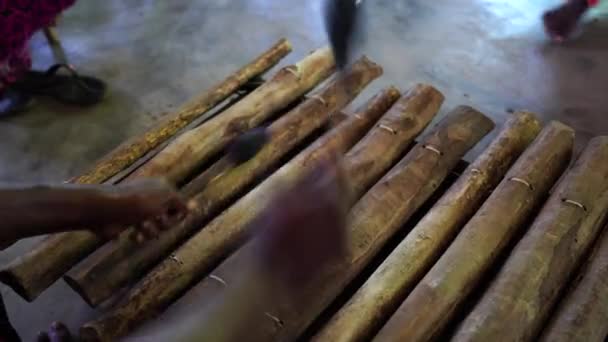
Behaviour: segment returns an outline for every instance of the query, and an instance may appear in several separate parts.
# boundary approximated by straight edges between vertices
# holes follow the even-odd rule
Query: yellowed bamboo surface
[[[295,66],[287,66],[253,93],[218,113],[212,122],[185,131],[186,126],[280,60],[292,47],[283,39],[263,55],[142,136],[134,137],[72,182],[100,183],[131,166],[131,179],[155,174],[182,183],[194,178],[196,184],[185,191],[200,207],[194,217],[186,218],[163,238],[144,247],[111,241],[96,252],[111,251],[106,257],[75,265],[105,242],[85,231],[51,236],[45,243],[0,270],[0,279],[30,301],[61,277],[87,286],[79,294],[98,309],[99,315],[80,328],[83,340],[112,341],[134,334],[142,340],[181,340],[176,336],[156,339],[141,329],[171,322],[184,312],[232,312],[216,308],[217,300],[235,293],[232,304],[247,305],[249,294],[263,294],[240,315],[249,322],[246,333],[220,335],[246,336],[248,341],[504,341],[603,341],[607,338],[608,210],[608,137],[594,138],[582,155],[572,158],[575,130],[559,122],[541,124],[532,113],[522,111],[493,122],[493,116],[462,105],[451,112],[441,108],[445,97],[431,85],[418,85],[402,93],[392,85],[372,97],[363,88],[382,73],[381,67],[364,58],[345,73],[335,73],[329,49],[317,50]],[[249,232],[276,189],[294,182],[321,161],[340,154],[349,191],[346,259],[323,266],[286,298],[269,290],[263,274],[249,267],[259,242]],[[243,131],[264,124],[272,132],[271,144],[243,166],[222,164],[224,147]],[[148,162],[139,158],[171,138],[175,140]],[[494,128],[470,163],[460,159]],[[215,330],[221,331],[222,317],[213,319]],[[355,109],[344,107],[352,100],[363,104]],[[196,331],[206,328],[203,316]],[[237,321],[225,326],[238,327]],[[237,126],[228,123],[240,119]]]

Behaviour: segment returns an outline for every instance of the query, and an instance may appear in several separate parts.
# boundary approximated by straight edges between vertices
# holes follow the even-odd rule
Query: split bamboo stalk
[[[467,169],[459,179],[433,207],[346,304],[322,329],[312,341],[329,341],[336,342],[369,340],[386,321],[404,299],[407,294],[439,257],[441,253],[466,222],[471,217],[502,178],[512,164],[534,139],[540,130],[540,124],[531,113],[516,113],[506,124],[487,149]]]
[[[198,127],[184,133],[170,144],[151,160],[133,173],[129,178],[155,177],[161,175],[167,178],[171,182],[178,183],[188,176],[196,167],[203,164],[223,149],[236,136],[260,124],[279,110],[284,108],[297,99],[312,89],[331,74],[335,66],[330,48],[324,48],[315,51],[295,65],[284,67],[270,80],[266,82],[218,116]]]
[[[604,304],[608,302],[608,229],[604,227],[604,232],[595,252],[581,276],[581,280],[571,291],[560,304],[546,328],[540,340],[548,342],[603,342],[608,335],[608,306]]]
[[[85,261],[70,271],[65,279],[90,305],[94,306],[107,299],[126,284],[141,277],[151,267],[197,229],[203,226],[206,220],[215,215],[239,194],[278,163],[281,158],[317,129],[328,122],[332,113],[345,107],[372,81],[382,74],[382,68],[364,57],[301,104],[269,126],[270,140],[254,158],[237,167],[228,169],[208,181],[202,191],[191,200],[196,206],[185,221],[165,232],[157,239],[139,247],[133,240],[126,237],[104,246]],[[222,160],[215,164],[221,167],[227,163]],[[200,176],[204,180],[208,178],[206,172]],[[213,175],[214,166],[208,170]]]
[[[600,232],[608,211],[608,137],[592,139],[587,147],[572,168],[561,181],[526,234],[513,250],[506,262],[481,299],[459,327],[454,337],[454,341],[490,341],[495,340],[532,341],[536,340],[552,308],[565,287],[569,278]]]
[[[437,337],[442,331],[466,298],[475,288],[483,274],[491,267],[496,258],[530,216],[534,208],[541,204],[553,184],[567,166],[572,152],[574,131],[561,123],[551,122],[540,134],[509,171],[506,176],[482,206],[466,225],[436,263],[414,289],[376,336],[376,341],[429,341]]]
[[[371,260],[393,234],[397,232],[418,208],[427,200],[464,154],[494,127],[491,120],[469,107],[459,107],[446,118],[375,185],[354,206],[349,215],[349,236],[346,247],[348,256],[319,269],[316,275],[305,284],[300,284],[301,289],[286,296],[269,299],[264,305],[257,308],[258,312],[248,332],[249,341],[295,341],[305,329],[331,302],[344,288]],[[174,305],[204,305],[204,300],[209,303],[230,288],[230,284],[235,284],[244,265],[248,263],[256,248],[255,240],[238,251],[217,268],[188,294]],[[221,279],[225,285],[219,287],[217,279]],[[281,322],[278,328],[276,322]]]
[[[334,62],[331,52],[327,47],[314,52],[295,65],[284,67],[270,80],[266,82],[240,101],[227,109],[222,114],[183,134],[165,148],[151,160],[129,176],[127,180],[138,178],[166,176],[171,182],[177,183],[190,171],[217,153],[234,137],[261,122],[275,112],[283,108],[329,76],[334,68]],[[102,245],[104,241],[89,231],[80,231],[52,235],[26,254],[12,262],[0,272],[0,280],[11,287],[24,298],[30,301],[36,298],[40,293],[51,285],[73,266]]]
[[[285,39],[281,39],[270,48],[251,62],[186,104],[177,111],[164,117],[161,121],[143,133],[125,142],[96,163],[90,170],[72,180],[73,183],[88,184],[100,183],[113,176],[127,167],[151,150],[163,143],[183,128],[227,98],[253,78],[262,74],[274,66],[292,50],[291,44]]]
[[[441,106],[444,96],[432,87],[427,85],[417,85],[407,93],[387,112],[373,129],[347,153],[343,161],[346,179],[349,184],[350,197],[348,203],[350,207],[364,194],[366,190],[382,176],[414,140],[417,135],[428,125]],[[223,225],[234,225],[235,218],[228,217],[223,221]],[[239,220],[238,225],[248,224],[255,218],[248,212],[249,217],[244,222]],[[211,251],[210,245],[202,245],[203,242],[199,242],[197,248]],[[214,265],[206,260],[206,270],[210,270]],[[210,254],[214,261],[220,259],[214,255]],[[195,250],[193,244],[190,250]],[[260,212],[257,208],[255,213]],[[199,241],[203,241],[202,236]],[[192,251],[188,253],[197,253]]]
[[[181,293],[203,276],[223,258],[240,245],[246,237],[248,226],[263,209],[268,201],[273,196],[274,190],[292,182],[313,167],[317,161],[328,158],[336,152],[343,153],[363,134],[349,134],[353,125],[368,128],[370,124],[360,125],[360,121],[369,121],[366,117],[371,110],[371,116],[377,119],[379,110],[383,113],[394,103],[393,95],[388,103],[382,96],[371,100],[363,109],[349,118],[341,125],[318,141],[283,167],[208,225],[196,235],[183,245],[168,259],[163,262],[142,280],[116,309],[100,319],[86,325],[82,330],[98,337],[102,340],[111,339],[125,334],[169,304]],[[427,99],[421,107],[413,106],[418,112],[405,113],[394,110],[389,111],[382,120],[399,115],[410,124],[400,131],[388,131],[389,126],[379,123],[358,145],[363,143],[371,135],[377,136],[377,131],[382,131],[384,135],[393,137],[388,145],[382,147],[370,140],[370,150],[358,150],[354,165],[369,164],[371,169],[376,169],[373,163],[385,163],[389,168],[391,153],[395,159],[400,153],[392,144],[401,141],[411,141],[430,122],[443,100],[443,96],[433,88],[426,86],[418,86],[405,97],[423,97]],[[387,155],[380,158],[376,152],[386,150]],[[359,154],[365,152],[369,155],[367,159],[360,158]],[[349,166],[347,157],[345,161],[345,170]],[[413,101],[415,105],[421,101]]]

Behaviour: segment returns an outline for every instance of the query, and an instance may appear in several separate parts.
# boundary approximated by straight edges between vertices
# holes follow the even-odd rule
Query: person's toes
[[[72,341],[72,337],[67,327],[63,324],[59,322],[54,322],[51,326],[48,334],[50,342],[68,342]]]
[[[40,332],[37,337],[36,340],[38,342],[50,342],[50,340],[49,336],[47,332]]]

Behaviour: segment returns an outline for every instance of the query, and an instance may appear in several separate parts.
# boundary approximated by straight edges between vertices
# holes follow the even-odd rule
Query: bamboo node
[[[212,274],[208,276],[210,277],[209,278],[214,280],[220,283],[224,286],[227,286],[227,283],[223,279],[218,276]]]
[[[395,130],[388,126],[383,124],[379,124],[379,128],[386,130],[392,134],[394,135],[398,133]]]
[[[581,203],[577,201],[564,198],[563,197],[562,202],[566,204],[570,204],[580,208],[581,209],[586,212],[587,210],[586,206]]]
[[[533,186],[527,181],[521,178],[515,177],[513,177],[508,180],[516,182],[523,184],[531,190],[533,190]]]
[[[318,100],[323,106],[327,107],[327,103],[323,97],[317,94],[309,96],[309,98]]]
[[[436,153],[437,155],[442,156],[443,154],[440,150],[433,146],[429,145],[423,145],[423,148],[431,151]]]
[[[273,321],[278,328],[282,328],[284,326],[284,322],[280,319],[277,317],[267,312],[265,312],[265,315]]]
[[[174,255],[170,255],[169,259],[170,259],[176,262],[177,264],[182,265],[183,265],[183,262],[180,260]]]

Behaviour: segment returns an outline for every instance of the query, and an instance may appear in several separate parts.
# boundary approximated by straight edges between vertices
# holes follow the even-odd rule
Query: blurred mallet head
[[[355,0],[325,0],[324,15],[326,31],[327,31],[329,42],[333,52],[337,67],[342,71],[350,61],[350,54],[353,47],[354,38],[357,27],[359,21],[358,6],[359,1]]]
[[[244,163],[253,158],[266,144],[269,141],[270,135],[266,127],[261,127],[252,129],[242,134],[235,139],[229,147],[226,154],[228,159],[233,163],[237,165]]]
[[[293,288],[301,286],[326,264],[338,261],[346,254],[346,220],[348,192],[343,172],[339,160],[323,160],[302,177],[283,189],[278,189],[274,197],[267,205],[266,209],[254,225],[253,229],[261,229],[260,234],[261,242],[259,251],[263,267]]]

